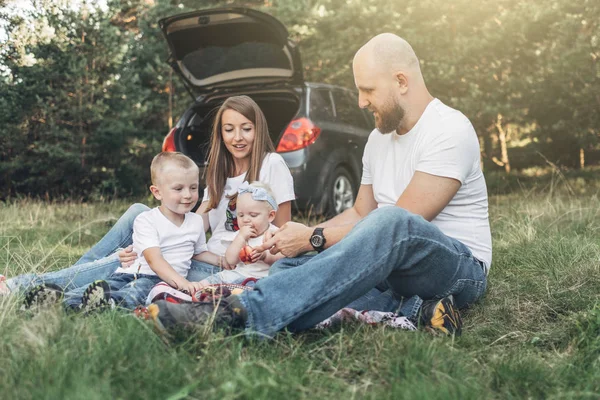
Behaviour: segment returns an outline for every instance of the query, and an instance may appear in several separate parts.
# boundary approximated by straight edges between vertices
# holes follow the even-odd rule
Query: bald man
[[[359,106],[373,112],[377,128],[370,135],[364,151],[361,184],[354,207],[316,227],[290,222],[264,241],[263,249],[287,256],[272,267],[271,275],[257,283],[255,290],[224,299],[216,311],[211,302],[182,305],[160,302],[152,306],[156,322],[166,328],[183,325],[198,326],[216,314],[216,320],[269,336],[285,327],[295,332],[309,328],[345,307],[399,312],[418,325],[447,334],[460,334],[462,323],[458,309],[476,302],[485,292],[491,260],[491,236],[489,227],[487,189],[480,165],[479,143],[472,125],[462,113],[447,106],[430,94],[425,84],[417,57],[409,43],[395,35],[387,33],[376,36],[358,50],[353,61],[353,72],[359,95]]]

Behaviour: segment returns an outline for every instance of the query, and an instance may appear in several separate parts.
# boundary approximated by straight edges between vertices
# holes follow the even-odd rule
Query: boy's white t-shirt
[[[154,247],[159,247],[164,258],[180,276],[186,277],[191,265],[191,260],[194,255],[208,250],[206,243],[205,233],[201,216],[191,212],[186,213],[184,221],[181,226],[177,226],[166,217],[162,213],[158,207],[137,215],[133,225],[133,249],[139,256],[130,267],[116,269],[117,273],[157,275],[149,266],[143,255],[144,250]]]
[[[227,197],[237,193],[238,188],[245,180],[246,172],[244,174],[227,179],[223,195],[217,207],[208,212],[209,222],[212,234],[207,244],[210,251],[218,255],[224,255],[227,247],[224,243],[233,241],[239,229],[237,222],[236,203]],[[277,204],[281,204],[295,199],[293,179],[288,167],[282,157],[276,153],[268,153],[263,161],[259,175],[259,181],[268,184],[273,192]],[[205,188],[204,193],[203,201],[209,200],[208,190]]]
[[[361,184],[372,185],[373,193],[379,207],[395,205],[400,196],[406,188],[416,171],[420,171],[433,175],[452,178],[460,181],[461,187],[449,203],[432,222],[446,235],[460,241],[470,249],[474,256],[485,263],[488,270],[492,260],[491,235],[488,214],[488,200],[486,184],[480,165],[480,147],[476,133],[468,118],[460,112],[445,105],[438,99],[434,99],[428,105],[416,125],[404,135],[393,133],[383,134],[376,129],[370,134],[363,156],[363,171]]]

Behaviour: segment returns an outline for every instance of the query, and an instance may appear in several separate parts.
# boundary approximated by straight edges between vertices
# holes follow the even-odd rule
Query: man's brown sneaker
[[[451,295],[442,299],[425,301],[422,305],[420,319],[422,325],[428,330],[434,333],[442,333],[446,335],[451,335],[460,336],[462,329],[462,320],[459,311],[455,305],[454,300],[452,295]]]
[[[231,296],[227,298],[222,298],[215,302],[211,301],[187,303],[182,303],[178,304],[162,300],[157,301],[147,307],[147,311],[150,317],[155,323],[156,327],[163,333],[168,331],[180,329],[195,330],[206,326],[210,324],[232,328],[244,328],[247,315],[246,311],[236,296]]]

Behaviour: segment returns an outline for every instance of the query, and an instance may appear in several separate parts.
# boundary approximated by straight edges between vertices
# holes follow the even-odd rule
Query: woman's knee
[[[133,230],[133,223],[137,216],[146,211],[150,210],[149,206],[139,203],[135,203],[129,207],[127,211],[120,217],[115,226],[129,227]]]
[[[135,219],[137,216],[143,212],[150,210],[151,209],[147,206],[143,204],[139,203],[135,203],[129,207],[127,211],[123,214],[123,217],[127,216],[127,217],[131,219]]]

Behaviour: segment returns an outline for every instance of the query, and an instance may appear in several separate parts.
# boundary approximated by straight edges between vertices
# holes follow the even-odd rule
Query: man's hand
[[[118,252],[118,255],[120,263],[123,268],[126,268],[132,265],[137,258],[139,256],[133,250],[133,246],[131,245],[126,248]]]
[[[302,224],[294,222],[287,222],[277,231],[273,233],[267,231],[262,245],[256,247],[255,249],[260,252],[268,250],[274,255],[281,252],[285,257],[294,257],[301,253],[312,250],[310,243],[310,237],[312,234],[312,229]]]

